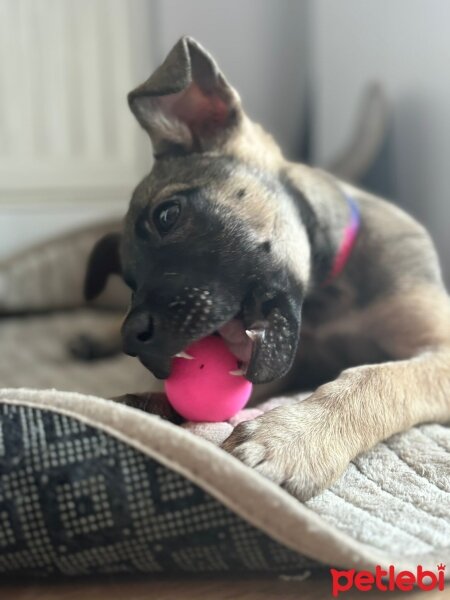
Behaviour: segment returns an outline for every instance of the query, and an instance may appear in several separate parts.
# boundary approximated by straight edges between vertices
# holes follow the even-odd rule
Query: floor
[[[67,582],[48,584],[16,584],[0,585],[0,599],[5,600],[177,600],[320,600],[332,597],[330,579],[322,577],[302,581],[273,579],[264,577],[239,579],[212,578],[202,579],[181,579],[173,580],[165,578],[154,580],[113,580],[93,582]],[[397,600],[407,598],[413,599],[426,594],[426,600],[450,600],[450,583],[442,593],[438,591],[413,593],[397,592],[386,593],[378,592],[365,592],[351,591],[343,593],[340,597],[346,600],[361,598]]]

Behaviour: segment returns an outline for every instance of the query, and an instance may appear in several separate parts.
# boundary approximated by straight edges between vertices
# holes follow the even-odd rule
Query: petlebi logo
[[[396,571],[395,566],[391,564],[387,570],[378,565],[376,567],[375,572],[365,571],[356,571],[355,569],[345,570],[330,569],[332,580],[332,595],[336,597],[343,593],[355,588],[361,591],[369,591],[376,589],[383,592],[398,591],[408,592],[418,588],[423,591],[444,590],[445,584],[445,571],[446,565],[441,563],[437,565],[436,571],[425,570],[421,565],[418,565],[415,572],[406,570],[400,571]]]

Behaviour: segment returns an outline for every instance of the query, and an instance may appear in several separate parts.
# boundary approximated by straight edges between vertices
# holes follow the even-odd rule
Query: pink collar
[[[337,252],[333,260],[333,263],[329,274],[323,283],[322,286],[328,285],[331,281],[340,275],[344,269],[347,263],[355,243],[360,227],[361,222],[360,211],[358,206],[352,197],[346,195],[347,200],[350,212],[350,218],[344,230],[341,243]]]

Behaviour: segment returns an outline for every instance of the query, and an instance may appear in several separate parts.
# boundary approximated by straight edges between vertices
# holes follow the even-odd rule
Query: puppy
[[[153,169],[134,191],[121,234],[112,234],[97,244],[89,265],[86,294],[91,297],[101,291],[109,272],[120,272],[132,291],[131,305],[122,326],[123,348],[161,379],[169,376],[172,357],[203,336],[216,331],[224,338],[250,381],[256,384],[282,383],[280,389],[316,389],[306,400],[284,406],[238,426],[224,444],[224,449],[301,499],[307,499],[336,481],[354,457],[391,435],[425,421],[444,422],[450,418],[450,303],[442,281],[434,245],[424,228],[395,206],[345,183],[324,172],[287,161],[273,139],[245,115],[238,94],[226,80],[211,56],[193,39],[184,37],[176,44],[164,62],[148,80],[129,94],[130,108],[151,139],[155,158]]]

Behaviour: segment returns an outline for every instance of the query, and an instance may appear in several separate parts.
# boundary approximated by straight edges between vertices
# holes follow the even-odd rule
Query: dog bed
[[[80,293],[73,282],[81,282],[84,258],[103,225],[55,241],[11,259],[0,268],[0,302],[4,315],[1,322],[0,405],[0,572],[45,575],[59,573],[71,575],[130,572],[261,572],[294,573],[328,566],[361,569],[378,565],[414,570],[420,564],[436,572],[436,564],[450,562],[450,429],[436,424],[423,425],[388,440],[352,462],[343,476],[333,487],[304,504],[198,435],[137,409],[112,402],[105,397],[156,387],[155,381],[136,361],[124,356],[89,364],[78,363],[67,352],[67,342],[76,334],[105,327],[115,315],[76,307],[81,305]]]

